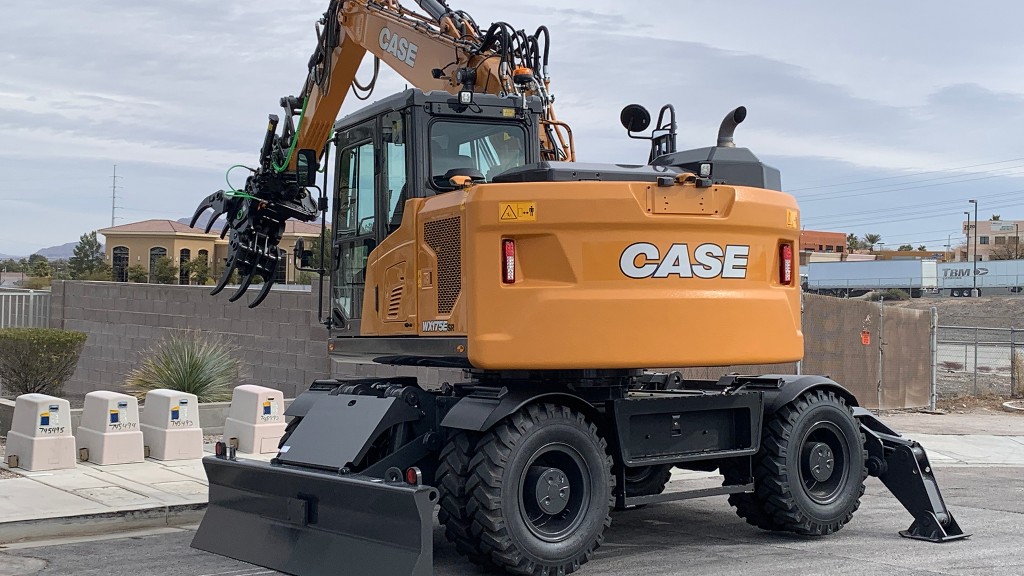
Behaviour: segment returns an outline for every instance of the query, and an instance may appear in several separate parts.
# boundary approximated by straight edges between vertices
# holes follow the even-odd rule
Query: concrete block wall
[[[77,370],[64,389],[67,394],[84,394],[94,390],[122,390],[126,376],[142,359],[146,351],[172,332],[192,329],[217,334],[238,348],[243,368],[240,384],[255,384],[279,388],[288,398],[305,389],[312,380],[330,375],[326,346],[326,330],[317,324],[315,295],[309,292],[291,291],[272,291],[262,305],[254,309],[246,308],[247,296],[235,303],[227,302],[227,295],[209,296],[209,287],[119,283],[66,281],[53,283],[50,316],[50,327],[86,332],[88,336]]]

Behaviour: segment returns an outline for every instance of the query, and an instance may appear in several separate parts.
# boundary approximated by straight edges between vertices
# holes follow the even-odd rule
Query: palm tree
[[[846,239],[848,252],[852,253],[856,250],[862,248],[862,244],[859,238],[853,233],[849,233]]]
[[[881,241],[881,236],[878,234],[869,234],[864,235],[863,239],[863,243],[868,246],[873,250],[875,245]]]

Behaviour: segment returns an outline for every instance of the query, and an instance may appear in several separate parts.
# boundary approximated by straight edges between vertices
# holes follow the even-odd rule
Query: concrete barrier
[[[204,435],[221,435],[223,431],[223,426],[230,410],[230,401],[199,404],[199,418]],[[14,411],[15,401],[6,399],[0,399],[0,436],[6,436],[11,427]],[[70,418],[73,434],[76,433],[81,420],[82,409],[72,409]],[[285,399],[285,409],[290,406],[294,399]]]

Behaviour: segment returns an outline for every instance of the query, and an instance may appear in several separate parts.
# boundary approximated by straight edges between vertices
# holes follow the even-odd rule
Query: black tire
[[[823,535],[838,531],[849,521],[859,506],[867,473],[864,439],[857,422],[843,399],[826,390],[811,390],[767,418],[763,429],[761,450],[753,458],[754,494],[732,494],[728,500],[736,509],[738,515],[751,524],[766,530],[794,532],[805,535]],[[734,466],[722,468],[728,484],[743,481],[746,474]]]
[[[625,475],[625,492],[627,496],[638,496],[657,495],[663,492],[671,476],[673,465],[655,465],[632,468],[626,468]],[[616,509],[622,509],[617,506]]]
[[[470,496],[466,509],[473,521],[472,530],[476,551],[490,566],[517,574],[542,575],[574,572],[590,559],[603,540],[603,533],[611,523],[610,511],[613,503],[612,459],[607,452],[607,445],[594,424],[587,421],[584,415],[565,406],[538,404],[521,409],[498,424],[483,436],[470,463],[470,475],[466,488]]]
[[[469,498],[466,488],[469,472],[469,465],[475,450],[475,445],[479,435],[457,430],[442,450],[439,458],[440,462],[435,477],[435,482],[439,495],[439,506],[438,517],[439,523],[445,527],[446,539],[455,544],[457,551],[478,564],[483,561],[476,549],[472,532],[472,520],[467,511],[467,505]]]

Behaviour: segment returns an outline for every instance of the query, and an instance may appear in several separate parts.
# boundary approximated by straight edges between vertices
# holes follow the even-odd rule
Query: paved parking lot
[[[896,532],[909,526],[911,518],[877,480],[869,479],[867,495],[853,521],[837,535],[815,539],[762,532],[740,521],[723,498],[657,505],[616,514],[606,542],[593,562],[584,567],[582,576],[604,576],[641,573],[647,576],[678,574],[779,576],[853,574],[858,576],[889,575],[1019,575],[1024,573],[1024,554],[1020,545],[1024,528],[1024,468],[951,467],[937,471],[944,495],[962,527],[975,535],[970,540],[934,545],[900,538]],[[190,549],[191,530],[168,529],[163,533],[0,550],[0,576],[36,574],[51,576],[129,575],[134,576],[255,576],[275,573]],[[437,575],[484,574],[456,554],[439,529],[435,530],[435,563]],[[337,574],[345,574],[345,567],[339,565]]]

